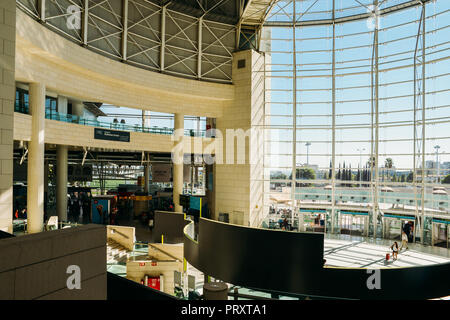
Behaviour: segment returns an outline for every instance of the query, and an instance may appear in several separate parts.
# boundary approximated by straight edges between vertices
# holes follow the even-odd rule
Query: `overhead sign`
[[[171,164],[152,163],[152,182],[170,182],[171,180]]]
[[[130,142],[130,132],[112,130],[100,128],[94,128],[94,138],[96,139],[114,141],[126,142]]]

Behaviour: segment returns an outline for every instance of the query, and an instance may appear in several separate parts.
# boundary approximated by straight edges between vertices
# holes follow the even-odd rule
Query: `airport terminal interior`
[[[68,299],[87,300],[147,299],[151,300],[346,300],[450,299],[450,0],[0,0],[0,300]]]

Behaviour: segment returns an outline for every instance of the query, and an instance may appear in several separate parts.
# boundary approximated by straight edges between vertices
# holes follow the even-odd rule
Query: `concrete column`
[[[67,97],[59,96],[57,98],[57,111],[58,113],[67,114],[67,108],[68,102]]]
[[[72,106],[72,114],[78,116],[78,117],[82,117],[84,112],[84,104],[82,102],[78,101],[73,101]]]
[[[149,128],[150,126],[150,111],[142,110],[142,127],[144,127]]]
[[[7,232],[12,233],[13,193],[13,137],[15,86],[15,50],[16,28],[16,5],[15,1],[0,1],[0,107],[0,137],[0,230]]]
[[[45,146],[44,142],[45,128],[45,85],[41,83],[31,83],[29,87],[30,112],[32,116],[31,135],[31,140],[29,144],[28,163],[28,174],[27,205],[28,233],[37,233],[43,231],[44,209],[44,158]]]
[[[183,159],[178,159],[178,163],[173,163],[173,200],[174,204],[175,212],[182,212],[183,209],[179,202],[179,196],[183,191]],[[174,121],[174,127],[175,131],[179,130],[184,131],[184,114],[175,114]],[[175,142],[174,150],[178,150],[181,157],[183,154],[183,136]]]
[[[56,151],[57,168],[56,179],[57,179],[56,186],[56,201],[58,220],[61,221],[67,221],[67,193],[68,171],[68,147],[65,145],[58,145]]]

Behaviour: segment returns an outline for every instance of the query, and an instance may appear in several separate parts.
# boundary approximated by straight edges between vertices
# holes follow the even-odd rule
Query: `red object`
[[[139,266],[145,266],[145,263],[139,263]]]
[[[160,277],[149,277],[148,280],[148,287],[150,287],[157,290],[160,290]]]
[[[386,261],[389,261],[390,257],[390,254],[388,253],[386,253]]]
[[[153,266],[157,266],[157,262],[152,262],[151,265]]]

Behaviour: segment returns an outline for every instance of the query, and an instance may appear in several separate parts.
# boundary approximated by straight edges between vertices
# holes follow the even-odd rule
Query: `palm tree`
[[[385,161],[385,168],[390,169],[392,169],[393,165],[393,161],[392,158],[386,158]]]

